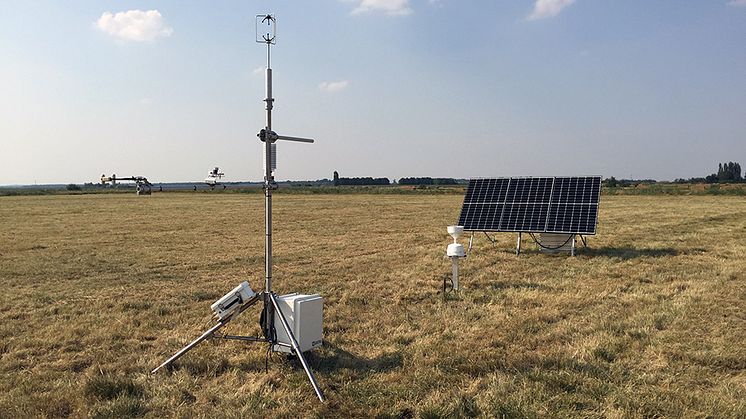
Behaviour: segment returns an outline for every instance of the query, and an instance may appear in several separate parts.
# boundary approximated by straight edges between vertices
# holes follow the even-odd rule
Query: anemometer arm
[[[314,139],[302,138],[301,137],[283,136],[279,135],[275,132],[270,130],[262,129],[257,135],[263,143],[268,140],[272,143],[274,143],[278,140],[283,140],[288,141],[308,143],[314,143]]]

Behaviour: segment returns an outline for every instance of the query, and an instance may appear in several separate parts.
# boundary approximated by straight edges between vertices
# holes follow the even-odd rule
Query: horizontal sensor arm
[[[275,132],[270,130],[262,129],[257,135],[263,143],[268,140],[273,143],[278,140],[284,140],[289,141],[309,143],[313,143],[315,140],[306,138],[287,136],[280,136]]]
[[[310,139],[297,137],[287,136],[282,136],[278,135],[276,140],[282,140],[298,142],[309,143],[314,143],[314,139]]]

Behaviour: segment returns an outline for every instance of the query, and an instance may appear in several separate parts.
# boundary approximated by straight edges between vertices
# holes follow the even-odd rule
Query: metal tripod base
[[[264,342],[269,343],[272,348],[273,345],[288,346],[286,343],[253,337],[229,335],[216,336],[215,333],[243,311],[258,301],[260,296],[268,296],[265,300],[265,306],[268,299],[272,304],[274,314],[277,314],[283,329],[290,340],[290,346],[293,352],[298,358],[319,400],[323,402],[325,398],[309,366],[291,329],[276,300],[276,295],[272,293],[263,292],[250,300],[234,315],[226,319],[220,321],[196,339],[177,352],[157,367],[151,371],[152,375],[160,369],[169,365],[184,355],[198,344],[207,339],[212,338],[220,338],[232,340],[239,340],[253,342]]]
[[[322,403],[325,399],[324,396],[318,385],[312,372],[305,358],[295,337],[276,300],[276,297],[274,293],[269,293],[269,299],[272,303],[273,307],[281,322],[282,327],[289,338],[293,351],[300,361],[317,396]]]

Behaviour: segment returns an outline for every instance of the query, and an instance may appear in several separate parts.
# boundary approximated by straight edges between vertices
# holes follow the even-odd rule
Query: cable
[[[445,294],[449,291],[453,291],[454,289],[453,279],[450,277],[444,274],[443,279],[443,293],[445,298]],[[446,283],[450,282],[451,285],[449,290]]]
[[[552,247],[546,246],[540,243],[536,238],[532,232],[529,232],[530,237],[532,238],[537,245],[544,249],[549,250],[557,250],[563,247],[569,243],[574,236],[574,234],[569,235],[567,240],[562,244],[556,247]]]

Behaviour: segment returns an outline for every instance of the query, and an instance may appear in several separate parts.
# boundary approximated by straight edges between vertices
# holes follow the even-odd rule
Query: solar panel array
[[[528,177],[473,179],[469,181],[458,224],[468,231],[513,232],[541,232],[556,233],[595,234],[596,228],[601,181],[601,176],[587,177]]]

